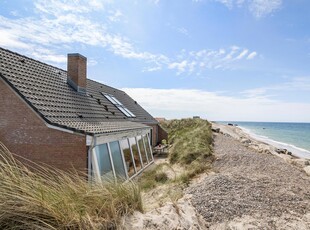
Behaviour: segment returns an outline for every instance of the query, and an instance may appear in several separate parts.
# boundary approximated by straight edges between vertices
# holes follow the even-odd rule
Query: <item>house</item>
[[[159,122],[165,122],[168,120],[166,118],[162,117],[155,117],[155,119]]]
[[[153,162],[152,146],[156,145],[160,140],[158,133],[158,122],[132,98],[122,91],[86,78],[88,60],[80,54],[68,54],[67,71],[52,66],[32,59],[2,48],[0,48],[0,140],[14,153],[22,159],[28,159],[34,162],[40,162],[60,169],[67,170],[73,168],[77,170],[87,170],[89,178],[101,181],[105,178],[115,178],[128,179],[132,178],[141,172]]]

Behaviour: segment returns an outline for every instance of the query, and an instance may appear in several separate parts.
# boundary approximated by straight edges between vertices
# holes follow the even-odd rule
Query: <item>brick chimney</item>
[[[67,55],[67,83],[77,91],[80,92],[86,92],[86,88],[87,68],[87,58],[77,53],[72,53]]]

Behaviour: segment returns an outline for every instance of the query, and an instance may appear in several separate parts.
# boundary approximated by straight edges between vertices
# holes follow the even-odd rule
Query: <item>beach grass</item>
[[[143,191],[147,191],[152,189],[162,184],[169,183],[169,179],[167,175],[164,171],[163,169],[166,167],[170,167],[167,163],[163,163],[161,164],[155,165],[150,169],[146,170],[140,178],[139,176],[138,183],[140,187]]]
[[[177,163],[186,168],[186,173],[182,175],[182,180],[187,181],[187,177],[191,178],[196,175],[210,168],[210,164],[213,160],[212,147],[213,138],[212,137],[211,123],[206,120],[200,119],[186,119],[176,120],[176,119],[161,123],[164,129],[168,130],[169,140],[169,144],[172,146],[169,150],[169,160],[172,165]]]
[[[32,163],[26,166],[15,159],[7,148],[0,141],[0,229],[117,229],[118,224],[122,216],[129,214],[137,210],[142,211],[142,202],[140,188],[135,184],[130,182],[119,184],[112,182],[108,182],[104,184],[87,183],[86,176],[77,172],[67,172],[55,169],[49,167],[36,165]]]

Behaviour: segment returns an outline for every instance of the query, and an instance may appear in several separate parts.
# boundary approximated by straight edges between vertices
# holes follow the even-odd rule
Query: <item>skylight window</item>
[[[103,95],[104,96],[113,104],[124,114],[128,117],[137,117],[128,109],[118,100],[112,95],[110,94],[102,93]]]

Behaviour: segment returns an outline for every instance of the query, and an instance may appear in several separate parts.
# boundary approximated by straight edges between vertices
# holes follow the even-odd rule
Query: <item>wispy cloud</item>
[[[57,63],[64,63],[67,61],[67,57],[65,55],[61,55],[57,54],[49,49],[41,48],[36,47],[38,48],[33,49],[31,53],[31,54],[34,58],[48,62]]]
[[[257,17],[261,17],[269,14],[281,8],[282,2],[282,0],[254,0],[249,4],[249,8],[253,15]]]
[[[207,69],[211,70],[220,69],[231,69],[234,65],[250,59],[254,59],[257,54],[255,51],[251,52],[247,57],[249,50],[244,48],[241,48],[237,46],[232,46],[226,49],[222,48],[217,50],[205,49],[200,50],[196,51],[192,51],[186,52],[186,50],[182,50],[175,60],[171,61],[168,65],[169,69],[177,69],[177,75],[184,73],[190,74],[194,73],[198,74]]]
[[[41,12],[43,12],[49,14],[57,15],[61,15],[64,13],[88,13],[93,11],[97,11],[103,9],[105,4],[107,4],[112,1],[102,0],[91,0],[69,1],[47,0],[38,0],[34,2],[34,4],[35,8]]]
[[[225,96],[215,92],[211,92],[203,90],[187,89],[164,89],[142,88],[127,88],[122,89],[134,98],[139,98],[139,103],[155,116],[162,116],[168,118],[173,118],[192,117],[194,114],[212,120],[248,120],[249,118],[253,121],[306,121],[310,122],[309,113],[310,115],[310,103],[290,103],[282,101],[274,100],[262,97],[246,97],[242,98]]]
[[[295,77],[288,81],[279,84],[268,86],[250,89],[241,92],[241,94],[247,97],[269,97],[269,95],[272,95],[279,92],[286,92],[295,91],[299,92],[304,91],[310,92],[310,77]]]
[[[235,58],[239,60],[239,59],[243,59],[248,53],[250,51],[246,49],[244,50]]]
[[[96,60],[92,59],[88,59],[87,62],[88,66],[94,66],[98,64],[98,62]]]
[[[257,52],[253,51],[255,52],[250,53],[247,57],[248,60],[250,60],[256,57],[257,56]]]
[[[180,32],[180,33],[185,35],[188,36],[189,36],[189,33],[187,29],[183,27],[179,27],[181,28],[178,28],[178,32]]]
[[[9,19],[0,15],[0,27],[1,37],[0,39],[1,45],[10,48],[15,48],[24,49],[27,54],[31,54],[46,61],[59,63],[60,62],[65,62],[65,59],[59,57],[56,53],[61,51],[58,47],[61,45],[70,45],[77,43],[87,45],[103,47],[117,55],[125,58],[142,60],[154,63],[161,62],[165,59],[164,55],[138,51],[126,38],[118,34],[115,34],[108,30],[104,24],[91,20],[90,13],[94,11],[103,10],[106,5],[110,1],[101,1],[97,0],[85,1],[55,1],[39,0],[34,3],[36,16],[16,19]],[[109,20],[114,21],[123,14],[119,11],[115,10],[112,15],[107,16]],[[55,53],[49,52],[49,56],[44,52],[48,49]]]
[[[258,18],[263,17],[276,11],[280,9],[282,5],[282,0],[215,0],[213,1],[219,2],[223,4],[230,9],[232,9],[235,7],[247,7],[252,14],[256,17]]]
[[[109,20],[113,22],[121,21],[120,20],[120,19],[123,15],[123,14],[120,10],[116,10],[114,11],[110,11],[110,16],[108,16]]]
[[[173,62],[168,65],[168,68],[171,69],[177,69],[178,72],[177,73],[178,75],[184,72],[185,72],[185,71],[187,67],[187,65],[188,65],[186,60],[181,61],[183,62]]]
[[[123,16],[122,12],[114,7],[110,0],[73,1],[47,0],[36,0],[34,3],[34,12],[33,16],[9,18],[0,15],[0,45],[4,47],[17,49],[25,54],[52,64],[63,64],[67,61],[64,55],[64,47],[69,50],[77,44],[81,46],[91,46],[103,48],[117,56],[127,59],[131,59],[143,62],[146,66],[142,70],[151,72],[166,69],[166,70],[175,71],[177,75],[184,74],[199,74],[203,71],[210,69],[230,69],[233,65],[253,58],[257,55],[256,51],[249,51],[249,49],[233,46],[223,49],[205,49],[189,51],[182,50],[175,56],[169,56],[162,53],[156,53],[140,50],[136,44],[123,35],[118,33],[113,33],[110,28],[112,23],[118,22]],[[102,14],[105,18],[104,22],[95,20],[92,15],[97,13]],[[187,28],[181,27],[178,32],[188,34]]]

